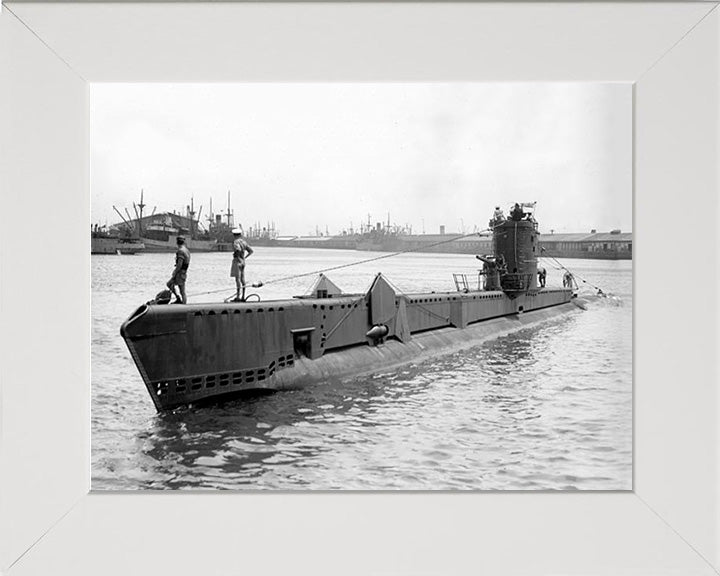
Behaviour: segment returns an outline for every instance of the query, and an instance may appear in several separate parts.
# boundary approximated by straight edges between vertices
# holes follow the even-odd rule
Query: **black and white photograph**
[[[91,84],[89,92],[91,195],[91,432],[92,490],[101,491],[152,490],[568,491],[632,490],[633,457],[633,211],[632,86],[626,83],[403,83]]]

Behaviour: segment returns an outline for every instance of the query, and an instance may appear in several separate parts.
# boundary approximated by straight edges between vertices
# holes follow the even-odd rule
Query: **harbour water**
[[[133,256],[92,255],[92,489],[98,490],[172,489],[389,490],[626,490],[632,489],[632,265],[631,261],[563,260],[563,264],[592,283],[622,298],[622,307],[604,299],[590,304],[587,311],[574,312],[450,355],[405,366],[400,370],[356,378],[341,384],[322,383],[303,389],[253,397],[218,407],[157,414],[119,332],[120,325],[135,308],[163,289],[173,267],[173,254],[145,254]],[[402,291],[453,290],[452,272],[463,272],[475,283],[479,262],[469,255],[411,253],[326,272],[346,292],[366,291],[375,273],[382,272]],[[257,247],[248,262],[247,281],[267,283],[256,291],[265,300],[305,293],[314,280],[312,275],[276,283],[272,280],[378,257],[384,254],[353,251]],[[219,253],[193,253],[187,288],[191,302],[219,301],[233,293],[233,280],[229,275],[231,254]],[[561,285],[562,272],[545,259],[549,285]]]

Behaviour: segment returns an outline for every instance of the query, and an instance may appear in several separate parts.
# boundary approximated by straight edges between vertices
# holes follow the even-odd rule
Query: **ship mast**
[[[142,224],[143,210],[146,205],[144,202],[144,189],[141,188],[141,197],[140,202],[138,205],[139,210],[138,229],[138,237],[142,236]]]
[[[194,218],[195,214],[194,207],[194,198],[195,197],[191,196],[191,204],[188,208],[188,214],[190,221],[190,237],[193,238],[194,236],[194,228],[195,222]]]
[[[211,226],[211,228],[214,223],[214,216],[212,204],[212,195],[210,198],[210,205],[209,214],[207,218],[210,226]]]
[[[230,190],[228,190],[228,194],[227,211],[226,215],[227,217],[227,224],[229,228],[232,228],[231,219],[230,198]]]

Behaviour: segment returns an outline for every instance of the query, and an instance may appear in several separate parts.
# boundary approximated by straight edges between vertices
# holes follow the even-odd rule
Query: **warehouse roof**
[[[540,242],[627,242],[632,242],[632,233],[628,232],[625,233],[619,232],[617,233],[593,233],[587,234],[583,233],[563,234],[540,234]]]

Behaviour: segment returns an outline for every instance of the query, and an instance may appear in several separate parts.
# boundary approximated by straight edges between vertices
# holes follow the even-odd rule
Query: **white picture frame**
[[[46,574],[281,574],[436,575],[459,574],[717,574],[720,570],[720,403],[717,354],[719,340],[718,201],[720,134],[720,13],[715,2],[603,3],[355,3],[9,3],[0,12],[0,185],[5,206],[0,227],[0,572],[14,576]],[[90,305],[88,83],[114,81],[614,81],[634,84],[634,488],[632,493],[179,493],[91,494],[90,485]]]

